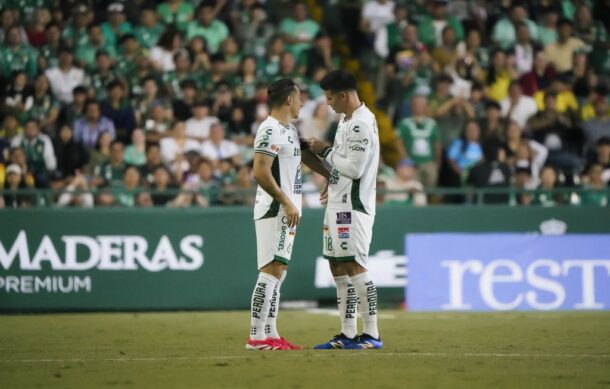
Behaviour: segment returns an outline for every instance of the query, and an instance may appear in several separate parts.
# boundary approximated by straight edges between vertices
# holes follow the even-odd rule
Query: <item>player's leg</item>
[[[277,323],[278,314],[280,305],[281,287],[287,274],[287,265],[290,260],[296,232],[296,228],[292,228],[288,227],[286,217],[281,214],[277,221],[277,240],[274,248],[272,265],[277,263],[283,265],[276,269],[280,273],[272,273],[278,278],[278,282],[275,287],[271,298],[269,313],[266,321],[265,330],[267,337],[276,343],[291,349],[298,350],[303,348],[289,342],[279,334]]]
[[[245,348],[249,349],[264,350],[287,349],[287,348],[279,345],[268,339],[265,331],[265,327],[269,312],[274,291],[282,274],[286,269],[286,265],[274,259],[277,218],[269,218],[255,221],[255,225],[257,241],[257,255],[259,274],[253,292],[251,302],[251,311],[250,336]]]
[[[331,272],[335,281],[337,297],[337,302],[341,325],[341,332],[329,341],[315,346],[314,349],[341,349],[354,342],[357,334],[357,299],[355,290],[351,284],[348,274],[343,268],[338,260],[340,256],[348,255],[346,244],[339,237],[337,222],[336,212],[327,209],[325,215],[323,231],[323,255],[329,262]],[[342,229],[349,228],[342,224]]]
[[[353,228],[353,241],[356,253],[355,260],[343,264],[343,271],[347,272],[358,297],[358,310],[362,319],[363,325],[363,333],[359,338],[357,343],[348,348],[368,349],[371,348],[382,348],[383,344],[379,335],[377,319],[377,289],[367,270],[368,253],[372,235],[373,217],[359,212],[355,217]]]

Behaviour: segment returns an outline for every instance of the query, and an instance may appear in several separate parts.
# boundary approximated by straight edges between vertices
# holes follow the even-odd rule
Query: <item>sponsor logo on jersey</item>
[[[336,224],[351,224],[351,212],[337,212],[337,217]]]
[[[366,148],[357,144],[356,144],[349,146],[349,150],[358,152],[362,152],[366,151]]]
[[[350,237],[349,228],[350,227],[339,227],[338,230],[338,238],[341,239],[347,239]]]

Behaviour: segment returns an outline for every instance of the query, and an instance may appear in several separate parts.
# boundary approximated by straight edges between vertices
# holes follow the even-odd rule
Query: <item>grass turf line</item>
[[[353,388],[402,387],[537,388],[610,387],[610,312],[496,313],[407,313],[396,311],[383,311],[396,319],[380,320],[380,328],[387,348],[373,351],[317,351],[257,352],[244,349],[249,320],[247,312],[114,313],[110,314],[13,315],[0,317],[0,384],[3,388],[52,387],[162,387],[301,388],[318,387]],[[281,311],[278,321],[282,335],[291,341],[308,347],[326,340],[337,331],[339,318],[296,311]]]

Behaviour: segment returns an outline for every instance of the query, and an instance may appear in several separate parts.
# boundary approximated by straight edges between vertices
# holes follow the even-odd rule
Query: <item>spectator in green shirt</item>
[[[37,73],[37,54],[33,49],[23,44],[19,26],[11,26],[6,33],[5,43],[0,49],[0,77],[9,78],[13,72],[20,71],[25,71],[31,81]]]
[[[120,49],[115,67],[117,74],[126,78],[130,77],[136,70],[138,58],[144,56],[144,52],[134,34],[129,33],[122,36],[120,42],[121,49]]]
[[[132,28],[130,23],[126,21],[123,3],[115,2],[109,5],[107,9],[108,13],[107,21],[101,24],[102,31],[107,45],[112,47],[116,50],[118,43],[122,35],[132,32]]]
[[[298,2],[293,5],[293,18],[287,18],[282,21],[279,28],[280,33],[282,33],[287,44],[287,49],[298,59],[303,51],[310,48],[314,39],[320,28],[318,23],[308,18],[307,11],[305,4]]]
[[[75,56],[77,60],[88,70],[92,70],[95,66],[96,58],[98,51],[103,50],[108,54],[110,58],[116,58],[116,51],[114,45],[108,45],[106,41],[100,25],[98,24],[92,24],[87,27],[87,40],[86,44],[78,46],[76,49]]]
[[[585,178],[586,182],[583,193],[581,191],[580,202],[581,205],[586,205],[602,207],[608,206],[608,200],[609,194],[608,189],[602,178],[604,169],[602,165],[598,163],[593,163],[587,167],[587,174]]]
[[[529,19],[526,8],[520,3],[514,2],[511,6],[509,13],[509,17],[505,17],[499,20],[494,26],[492,34],[492,40],[496,43],[503,49],[507,49],[513,46],[516,42],[516,24],[522,22],[526,24],[529,30],[531,39],[535,41],[539,41],[538,28],[536,23]]]
[[[189,2],[181,0],[168,0],[158,5],[157,12],[163,22],[167,25],[174,25],[179,31],[185,31],[189,23],[193,19],[194,11],[194,6]]]
[[[74,8],[71,20],[63,30],[62,35],[67,45],[73,47],[87,45],[87,27],[89,23],[93,21],[93,14],[89,8],[85,4],[81,4]]]
[[[213,3],[207,1],[202,3],[198,12],[198,20],[190,22],[187,29],[187,39],[190,39],[195,36],[202,36],[206,41],[209,53],[214,54],[218,52],[221,44],[229,35],[229,31],[225,23],[215,18],[215,8]]]
[[[411,158],[416,164],[416,168],[419,178],[426,188],[436,188],[441,155],[441,146],[438,127],[436,121],[428,116],[428,106],[426,96],[417,95],[412,100],[412,117],[406,118],[401,121],[396,132],[397,140],[396,145],[401,154],[401,158]]]
[[[140,24],[134,28],[134,34],[142,47],[149,49],[156,45],[165,28],[162,24],[158,22],[158,15],[154,9],[150,8],[143,8],[140,14]]]
[[[455,16],[447,14],[447,1],[440,0],[436,0],[433,2],[432,13],[430,16],[426,16],[421,19],[418,26],[418,34],[419,40],[431,49],[442,43],[441,32],[444,27],[448,25],[452,27],[455,31],[456,41],[462,41],[465,36],[463,27],[459,20]]]

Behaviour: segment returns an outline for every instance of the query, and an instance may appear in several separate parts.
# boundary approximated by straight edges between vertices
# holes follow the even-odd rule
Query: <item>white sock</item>
[[[271,300],[275,287],[279,280],[270,274],[260,272],[253,293],[251,303],[251,316],[250,339],[255,340],[266,340],[265,325],[269,312]]]
[[[350,283],[350,278],[347,276],[339,276],[334,278],[337,290],[337,300],[338,308],[341,320],[341,332],[350,339],[357,335],[357,297],[355,288]]]
[[[270,303],[270,308],[265,327],[265,332],[268,337],[276,339],[280,337],[277,328],[276,322],[279,311],[280,291],[281,286],[283,282],[286,277],[287,271],[283,271],[281,276],[276,285],[274,289]]]
[[[356,291],[358,298],[358,310],[362,318],[363,324],[363,332],[377,339],[379,338],[379,335],[377,323],[377,291],[374,283],[369,277],[368,272],[364,272],[350,278],[352,283]]]

